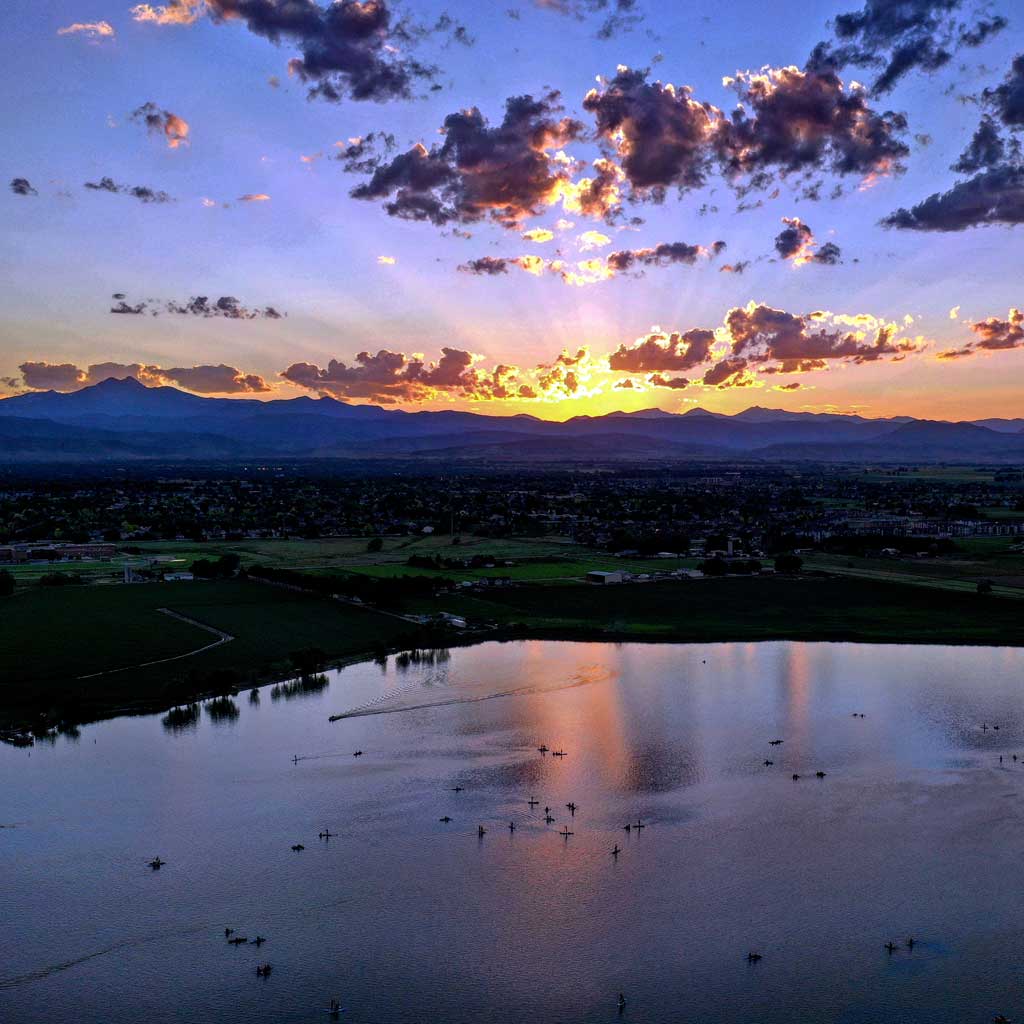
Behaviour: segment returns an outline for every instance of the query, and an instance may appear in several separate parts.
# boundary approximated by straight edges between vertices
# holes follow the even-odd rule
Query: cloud
[[[608,40],[621,33],[630,31],[643,21],[643,17],[637,10],[637,0],[533,0],[534,5],[542,9],[570,16],[582,21],[585,17],[596,14],[603,15],[604,19],[596,33],[597,39]]]
[[[537,99],[527,95],[508,99],[502,123],[492,127],[476,107],[446,116],[442,130],[444,140],[428,149],[420,143],[390,160],[379,163],[369,180],[351,190],[352,197],[365,200],[387,200],[383,207],[390,216],[442,225],[474,223],[488,217],[508,228],[517,230],[524,219],[535,216],[559,200],[569,181],[571,169],[551,152],[584,134],[581,123],[560,115],[559,93],[549,92]]]
[[[111,378],[120,379],[133,378],[150,387],[176,384],[190,391],[207,394],[265,393],[272,389],[259,374],[247,374],[236,368],[222,364],[169,368],[138,363],[107,362],[92,364],[83,369],[71,363],[24,362],[19,367],[26,387],[33,390],[75,391]]]
[[[721,272],[736,274],[743,274],[751,264],[751,260],[740,260],[730,264],[725,264],[719,268]]]
[[[206,12],[206,0],[170,0],[166,5],[153,5],[146,3],[139,4],[129,9],[134,21],[161,25],[190,25]]]
[[[872,87],[875,94],[887,93],[908,73],[914,69],[932,73],[949,63],[958,48],[978,46],[1007,25],[1006,18],[975,15],[970,24],[959,22],[957,16],[963,0],[867,0],[861,10],[838,15],[834,20],[835,42],[820,42],[811,55],[809,66],[841,69],[849,64],[879,68],[879,73]]]
[[[100,41],[106,39],[113,39],[116,34],[114,29],[106,20],[90,23],[75,23],[59,28],[57,34],[62,36],[67,35],[83,35],[91,41]]]
[[[525,231],[521,235],[522,238],[527,241],[540,244],[553,240],[555,236],[554,232],[548,229],[540,228],[536,228]]]
[[[1024,127],[1024,53],[1016,56],[1002,84],[992,89],[985,89],[982,95],[983,100],[995,113],[1004,124],[1011,127]]]
[[[85,386],[85,373],[78,367],[70,363],[54,364],[44,362],[28,361],[18,365],[26,387],[36,390],[46,390],[69,391]]]
[[[622,344],[609,356],[609,369],[634,373],[673,372],[690,370],[708,361],[715,338],[714,331],[703,329],[692,329],[683,333],[665,333],[654,327],[650,333],[638,339],[631,345]]]
[[[882,226],[906,230],[951,232],[964,230],[971,227],[990,225],[1012,225],[1024,222],[1024,163],[1006,162],[984,170],[972,177],[958,182],[946,192],[933,194],[913,207],[898,209],[882,220]]]
[[[598,138],[613,146],[624,174],[637,198],[661,201],[668,187],[687,189],[700,187],[706,181],[711,153],[709,144],[720,122],[721,112],[709,105],[693,100],[690,87],[647,81],[647,71],[619,65],[615,76],[588,92],[583,101],[583,108],[594,116]]]
[[[141,4],[131,9],[135,20],[163,25],[189,25],[204,14],[217,24],[241,20],[249,31],[276,44],[286,39],[296,45],[300,55],[288,61],[289,72],[309,85],[309,96],[335,102],[345,99],[382,101],[412,97],[415,86],[434,82],[438,70],[409,55],[419,43],[434,33],[448,33],[452,40],[469,44],[471,40],[465,28],[444,14],[430,29],[405,18],[396,20],[388,0],[337,0],[324,6],[309,0],[172,0],[164,5]]]
[[[623,274],[642,275],[645,268],[653,266],[663,267],[673,264],[694,265],[699,258],[712,258],[725,248],[725,242],[715,242],[710,248],[681,242],[659,244],[652,247],[614,251],[606,256],[570,261],[560,258],[548,259],[532,254],[510,257],[481,257],[459,265],[458,270],[467,273],[490,276],[507,273],[509,268],[515,266],[534,276],[555,275],[568,285],[582,287],[608,280]]]
[[[938,358],[942,360],[950,360],[962,358],[986,351],[1001,351],[1024,348],[1024,312],[1016,308],[1011,308],[1006,318],[991,317],[969,324],[976,337],[958,349],[948,350],[938,353]]]
[[[582,251],[588,251],[601,248],[611,244],[611,238],[601,232],[592,230],[588,230],[580,235],[576,240],[578,248]]]
[[[104,176],[97,182],[85,182],[84,187],[89,190],[106,192],[131,196],[144,203],[160,204],[169,203],[176,201],[168,193],[145,186],[129,186],[117,184],[110,177]]]
[[[959,305],[954,305],[949,311],[948,315],[950,320],[958,320],[960,312],[961,306]]]
[[[757,72],[738,72],[722,81],[737,93],[739,103],[729,117],[712,104],[695,100],[691,87],[648,81],[648,70],[619,66],[616,76],[587,93],[582,106],[595,117],[597,138],[614,150],[634,200],[663,201],[669,187],[685,191],[703,186],[716,168],[742,191],[769,187],[777,176],[823,173],[880,177],[901,172],[909,149],[903,139],[907,126],[905,116],[891,111],[880,113],[871,108],[866,91],[854,84],[847,86],[832,69],[802,71],[795,67],[766,67]],[[820,184],[806,187],[807,197],[816,198]]]
[[[993,118],[987,115],[982,118],[969,144],[951,169],[959,173],[968,174],[974,173],[984,168],[995,167],[1003,162],[1007,153],[1007,147]]]
[[[25,177],[14,177],[10,183],[10,188],[13,193],[17,195],[26,197],[31,196],[37,196],[38,192]]]
[[[271,306],[253,308],[245,307],[234,296],[222,296],[214,301],[205,296],[195,296],[184,302],[148,299],[132,304],[127,301],[124,293],[115,293],[112,297],[114,303],[108,312],[123,315],[147,315],[156,316],[165,314],[206,318],[220,318],[240,320],[269,319],[281,319],[284,315]]]
[[[382,161],[382,156],[392,153],[396,148],[395,136],[391,133],[377,132],[370,132],[363,136],[352,137],[345,142],[338,142],[334,145],[339,151],[334,158],[342,162],[343,170],[349,173],[358,173],[371,174]]]
[[[428,363],[421,357],[381,349],[376,354],[365,351],[358,353],[352,365],[332,358],[324,369],[309,363],[294,363],[280,373],[282,377],[292,383],[342,400],[361,399],[383,404],[426,401],[447,395],[479,400],[502,398],[535,397],[528,386],[519,381],[517,368],[500,364],[487,371],[473,365],[479,358],[466,351],[444,346],[438,362]]]
[[[270,201],[271,197],[269,194],[263,193],[247,193],[238,197],[238,202],[265,202]]]
[[[827,172],[837,175],[883,176],[900,172],[909,149],[903,139],[908,124],[904,115],[890,111],[879,113],[870,107],[866,91],[854,84],[847,86],[832,69],[801,71],[793,66],[740,73],[723,81],[737,91],[740,106],[713,136],[716,150],[729,178],[748,176],[751,187],[765,187],[776,174]]]
[[[387,265],[395,265],[397,261],[395,257],[384,255],[379,255],[377,259],[378,264]]]
[[[828,242],[819,247],[809,226],[796,217],[791,218],[783,217],[782,221],[786,226],[776,237],[774,242],[775,250],[783,260],[790,262],[792,266],[798,267],[813,263],[828,265],[834,265],[840,262],[841,250],[835,243]]]
[[[152,102],[146,102],[137,108],[128,116],[132,122],[144,124],[150,134],[162,134],[169,148],[175,149],[189,144],[190,126],[183,118],[159,107]]]

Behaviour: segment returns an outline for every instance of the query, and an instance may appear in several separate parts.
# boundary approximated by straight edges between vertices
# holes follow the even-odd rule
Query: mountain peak
[[[92,386],[97,391],[107,393],[127,393],[132,392],[136,393],[146,390],[146,386],[135,377],[129,376],[124,378],[112,377],[106,378]]]

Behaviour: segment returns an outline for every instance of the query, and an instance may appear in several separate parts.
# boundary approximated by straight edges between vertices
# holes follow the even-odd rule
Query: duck
[[[292,851],[299,852],[305,849],[304,845],[300,844],[295,844],[291,846]]]
[[[783,744],[784,740],[780,739],[774,739],[769,741],[769,745],[773,746],[777,746]]]
[[[573,802],[569,802],[566,806],[570,811],[573,816],[578,806]]]
[[[153,870],[159,870],[167,862],[163,860],[158,856],[148,863]]]
[[[458,786],[458,785],[454,787],[453,786],[451,791],[457,793],[459,793],[463,791],[464,787]]]
[[[332,838],[334,834],[333,834],[328,830],[330,829],[326,829],[317,835],[319,839],[328,839]]]
[[[253,941],[252,939],[250,943],[258,947],[267,941],[266,938],[258,935]]]
[[[768,767],[774,765],[773,761],[769,759],[765,759],[764,764],[764,766]]]
[[[478,837],[483,837],[486,833],[486,829],[482,825],[478,825]]]
[[[514,833],[514,832],[516,828],[514,821],[511,821],[508,826],[510,833]]]
[[[446,824],[451,822],[452,819],[448,816],[447,815],[440,818],[439,821]]]
[[[352,757],[358,757],[363,756],[363,752],[362,750],[358,750],[354,752],[353,753]]]
[[[793,773],[792,778],[795,782],[796,781],[800,780],[801,776],[797,773]]]
[[[634,823],[632,827],[637,830],[641,830],[647,826],[641,822],[643,821],[639,820],[635,823]]]
[[[559,834],[567,840],[570,836],[574,835],[574,833],[568,830],[567,826],[564,826],[562,831]]]
[[[885,945],[886,950],[890,955],[900,947],[896,944],[889,940]]]
[[[226,927],[224,931],[225,938],[230,937],[234,933],[234,929]]]
[[[532,808],[540,804],[538,800],[532,798],[528,801],[528,805]]]
[[[752,951],[748,953],[746,958],[749,963],[754,963],[759,961],[762,959],[762,955],[756,952]]]
[[[621,851],[617,844],[616,844],[610,854],[615,858],[619,855]]]
[[[620,1014],[624,1009],[626,1004],[626,1000],[624,994],[620,992],[618,998],[618,1007]]]
[[[822,779],[825,778],[827,773],[819,770],[815,774],[818,779]]]
[[[262,965],[257,965],[256,970],[257,976],[266,977],[270,975],[272,968],[271,964],[267,963]]]
[[[537,749],[539,753],[545,754],[548,752],[549,748],[545,745],[540,745]]]
[[[908,937],[906,940],[906,945],[908,950],[912,950],[916,942],[916,940],[912,937]]]
[[[554,823],[556,819],[550,815],[546,815],[544,820],[548,824]]]
[[[244,944],[248,942],[247,938],[243,936],[237,936],[228,940],[229,944],[233,944],[237,946]]]

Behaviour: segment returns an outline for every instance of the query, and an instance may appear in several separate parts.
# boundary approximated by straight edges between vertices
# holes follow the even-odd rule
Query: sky
[[[632,0],[404,0],[182,0],[134,6],[124,0],[6,0],[1,65],[4,192],[0,198],[0,396],[41,389],[73,390],[115,375],[207,394],[276,398],[326,394],[345,401],[556,418],[650,407],[736,412],[748,406],[953,419],[1019,415],[1024,365],[1022,258],[1015,226],[1023,221],[1024,31],[1009,0],[742,0],[669,4]]]

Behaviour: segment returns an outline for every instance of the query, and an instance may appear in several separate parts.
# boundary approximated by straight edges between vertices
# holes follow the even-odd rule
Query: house
[[[601,585],[623,583],[625,578],[623,571],[600,571],[596,570],[586,572],[586,582]]]

